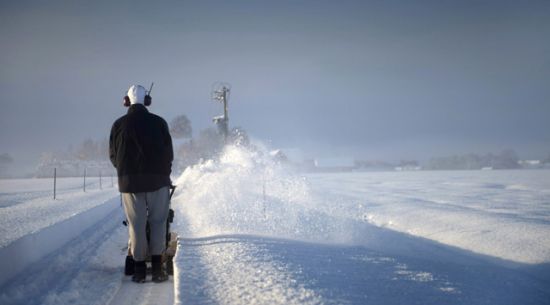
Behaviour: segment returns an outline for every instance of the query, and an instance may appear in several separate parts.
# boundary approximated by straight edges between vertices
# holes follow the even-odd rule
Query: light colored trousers
[[[135,261],[144,261],[148,253],[152,255],[161,255],[165,251],[166,241],[166,229],[169,210],[169,187],[164,187],[152,192],[138,193],[122,193],[122,199],[125,212],[128,223],[129,235],[129,247]],[[148,245],[146,234],[146,226],[148,220],[150,228],[150,240]]]

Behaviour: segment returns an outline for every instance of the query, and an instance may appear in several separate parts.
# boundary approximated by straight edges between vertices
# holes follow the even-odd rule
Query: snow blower
[[[166,224],[166,249],[162,257],[162,261],[166,271],[168,275],[172,276],[174,271],[173,263],[173,259],[176,253],[177,245],[177,234],[170,231],[170,224],[173,223],[174,215],[174,209],[169,208],[168,218]],[[133,256],[131,252],[130,244],[128,244],[128,251],[125,262],[124,275],[134,275],[134,261]],[[150,242],[150,227],[148,222],[146,226],[146,231],[147,241]],[[170,201],[175,191],[176,186],[172,185],[170,187]],[[146,260],[149,264],[151,261],[151,255],[148,255]],[[122,225],[127,226],[128,224],[127,220],[124,220]],[[151,270],[148,268],[148,272]]]

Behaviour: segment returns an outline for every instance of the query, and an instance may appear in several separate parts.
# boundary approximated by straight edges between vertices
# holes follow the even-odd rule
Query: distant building
[[[361,171],[393,171],[395,166],[395,165],[392,164],[384,161],[376,161],[360,160],[356,160],[355,163],[356,170]]]
[[[538,160],[519,160],[518,163],[521,167],[521,168],[530,169],[539,169],[544,168],[544,165],[542,161]]]
[[[417,171],[422,170],[422,168],[416,160],[401,160],[399,164],[399,165],[394,168],[395,171]]]
[[[277,162],[281,163],[285,163],[289,162],[289,160],[285,153],[282,150],[278,149],[276,150],[274,150],[269,153],[272,159]]]
[[[354,170],[356,167],[354,159],[348,158],[318,158],[314,160],[314,167],[315,171],[324,172],[348,172]]]
[[[408,166],[398,166],[393,169],[396,171],[417,171],[422,170],[422,167],[420,166],[414,166],[410,165]]]

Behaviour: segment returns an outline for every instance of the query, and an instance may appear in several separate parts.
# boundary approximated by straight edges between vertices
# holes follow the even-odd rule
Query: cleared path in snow
[[[307,288],[305,283],[299,278],[299,271],[289,267],[286,261],[280,261],[271,256],[270,252],[266,250],[262,241],[258,242],[249,237],[239,236],[219,236],[203,239],[184,239],[180,241],[179,253],[176,262],[178,269],[176,290],[178,294],[177,304],[319,304],[322,299],[313,289]]]
[[[108,304],[113,305],[168,305],[174,303],[174,290],[173,277],[168,282],[162,283],[156,283],[150,282],[139,284],[132,282],[130,277],[124,277],[120,287],[113,298]]]

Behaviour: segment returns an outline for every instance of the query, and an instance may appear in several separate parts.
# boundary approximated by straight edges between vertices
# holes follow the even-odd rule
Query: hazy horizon
[[[419,159],[472,152],[481,154],[513,149],[524,159],[545,158],[550,152],[550,3],[546,1],[492,1],[161,1],[153,3],[145,1],[66,1],[4,2],[0,3],[1,73],[0,154],[9,153],[20,167],[37,160],[41,152],[63,150],[88,138],[97,139],[107,137],[113,121],[127,111],[122,106],[122,97],[131,84],[155,85],[151,110],[169,121],[183,113],[192,121],[194,132],[212,126],[211,118],[221,112],[220,105],[210,100],[211,85],[217,81],[227,81],[233,85],[229,107],[230,125],[243,127],[249,134],[274,148],[299,149],[313,156],[332,156],[382,160]]]

